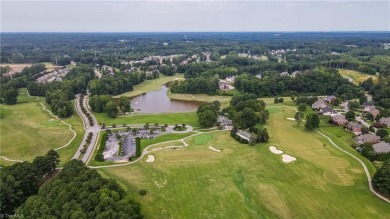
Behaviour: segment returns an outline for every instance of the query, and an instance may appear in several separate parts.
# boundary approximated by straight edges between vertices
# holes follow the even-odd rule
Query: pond
[[[174,100],[170,99],[167,95],[168,87],[164,84],[161,89],[156,91],[151,91],[141,95],[131,98],[131,106],[134,110],[134,112],[147,113],[159,113],[180,112],[187,112],[196,111],[201,103],[193,101],[188,101]]]

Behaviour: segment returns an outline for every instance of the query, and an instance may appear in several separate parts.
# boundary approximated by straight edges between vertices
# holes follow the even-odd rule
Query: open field
[[[302,127],[296,127],[295,123],[285,119],[294,115],[295,111],[286,107],[272,106],[270,119],[266,127],[270,135],[270,143],[253,146],[240,144],[230,137],[229,131],[222,131],[198,135],[185,140],[191,145],[184,150],[164,151],[152,152],[156,159],[154,163],[146,163],[144,160],[132,165],[105,169],[101,169],[105,176],[118,179],[137,200],[141,202],[143,209],[146,218],[386,218],[390,213],[389,205],[373,195],[368,189],[366,177],[361,166],[357,161],[338,150],[317,133],[304,131]],[[281,155],[275,155],[267,149],[271,145],[298,159],[288,164],[283,163]],[[149,193],[145,196],[138,195],[139,189],[146,189]],[[223,150],[218,153],[210,150],[208,145]]]
[[[113,119],[109,117],[104,113],[94,113],[96,118],[99,123],[105,123],[106,125],[110,125],[114,124],[118,125],[127,124],[143,124],[148,123],[152,125],[156,123],[163,124],[181,124],[185,123],[194,127],[198,127],[199,125],[197,116],[197,112],[189,112],[185,113],[173,113],[153,114],[149,114],[133,113],[129,115],[117,117],[118,118]]]
[[[68,128],[68,126],[55,119],[47,112],[43,110],[40,104],[44,100],[41,98],[31,97],[27,97],[26,89],[19,89],[20,94],[18,99],[23,101],[15,105],[0,105],[0,114],[1,150],[0,155],[11,159],[32,161],[36,156],[45,154],[48,150],[57,148],[62,146],[68,142],[73,137],[73,133]]]
[[[9,66],[10,68],[10,72],[6,74],[8,75],[11,75],[16,73],[20,73],[23,69],[23,68],[31,66],[33,64],[23,63],[19,64],[0,64],[0,68],[1,67]]]
[[[376,75],[371,75],[367,74],[352,70],[340,69],[339,70],[340,75],[345,76],[346,76],[352,79],[354,84],[359,84],[359,83],[364,81],[371,77],[373,79],[374,83],[377,83],[378,81],[378,76]]]
[[[186,94],[172,93],[168,93],[167,96],[172,99],[177,100],[191,101],[206,102],[220,101],[222,107],[227,107],[229,104],[232,97],[233,96],[219,96],[215,95],[199,94]]]
[[[136,88],[132,91],[128,92],[115,96],[114,97],[114,98],[118,98],[121,96],[133,97],[151,91],[158,90],[162,87],[161,86],[169,82],[176,80],[184,80],[184,74],[176,74],[172,76],[165,76],[161,74],[160,73],[160,78],[153,80],[148,80],[136,86],[133,87]]]

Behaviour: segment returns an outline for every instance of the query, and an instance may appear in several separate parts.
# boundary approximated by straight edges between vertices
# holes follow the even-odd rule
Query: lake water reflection
[[[189,101],[171,100],[166,94],[168,90],[168,87],[164,85],[160,90],[156,91],[151,91],[141,95],[131,98],[131,106],[135,112],[148,113],[158,113],[179,112],[185,112],[196,111],[200,103],[198,102]]]

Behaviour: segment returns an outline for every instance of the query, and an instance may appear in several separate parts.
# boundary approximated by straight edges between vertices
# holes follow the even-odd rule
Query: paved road
[[[360,123],[368,128],[371,126],[371,125],[364,120],[359,116],[357,116],[356,119],[356,121],[360,122]],[[378,129],[374,128],[374,132],[378,131],[376,130]]]
[[[77,159],[79,158],[81,154],[80,150],[82,150],[84,145],[86,144],[86,140],[89,133],[90,132],[94,133],[93,134],[91,141],[91,142],[87,148],[86,152],[83,154],[81,160],[85,163],[87,162],[92,152],[97,140],[98,134],[101,129],[98,125],[97,121],[93,114],[90,111],[87,106],[87,100],[89,96],[85,95],[83,100],[83,104],[86,109],[91,115],[94,122],[94,126],[90,126],[90,124],[88,120],[88,117],[82,112],[81,107],[79,102],[80,96],[76,94],[76,110],[79,115],[82,119],[84,124],[84,127],[85,131],[83,139],[78,149],[73,157],[73,159]]]

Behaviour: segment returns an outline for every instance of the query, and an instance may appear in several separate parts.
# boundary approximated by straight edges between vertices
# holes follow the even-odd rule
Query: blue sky
[[[1,0],[1,32],[142,32],[221,31],[257,31],[261,32],[272,31],[390,31],[390,1],[298,1],[223,1],[219,0],[213,1],[165,1],[161,0],[153,1],[55,1],[7,1]]]

